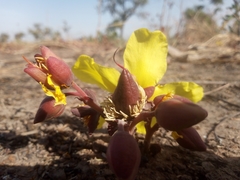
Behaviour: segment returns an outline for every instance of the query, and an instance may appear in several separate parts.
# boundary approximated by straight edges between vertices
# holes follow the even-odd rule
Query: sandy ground
[[[104,129],[95,133],[90,138],[87,134],[87,130],[82,121],[71,114],[69,109],[79,103],[76,99],[71,99],[63,115],[59,118],[36,125],[32,124],[35,113],[44,95],[39,85],[27,75],[23,71],[25,63],[21,56],[23,55],[32,60],[34,54],[38,53],[39,49],[33,49],[29,52],[9,53],[0,52],[0,171],[0,180],[45,180],[50,179],[57,180],[105,180],[116,179],[106,163],[105,154],[109,137]],[[208,62],[182,63],[172,60],[168,66],[168,70],[161,83],[180,81],[194,81],[201,85],[205,88],[206,95],[199,104],[208,111],[209,115],[204,121],[195,126],[209,149],[205,152],[192,152],[179,147],[171,137],[169,132],[161,129],[155,133],[152,143],[157,143],[161,145],[161,152],[154,156],[147,156],[143,158],[136,180],[180,179],[185,180],[197,179],[201,180],[240,179],[240,72],[240,64],[233,61],[227,61],[214,63]],[[83,44],[77,49],[57,47],[52,47],[53,51],[71,66],[80,54],[87,54],[94,57],[96,61],[102,64],[116,67],[111,59],[116,47],[89,43],[91,44]],[[78,82],[83,87],[92,88],[98,95],[101,100],[106,93],[94,86]],[[121,63],[121,55],[116,58]]]

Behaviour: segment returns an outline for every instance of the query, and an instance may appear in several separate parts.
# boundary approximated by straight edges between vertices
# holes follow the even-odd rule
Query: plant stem
[[[104,117],[103,110],[100,106],[95,103],[92,98],[87,95],[73,80],[72,86],[77,92],[78,97],[79,95],[79,100],[83,101],[84,103],[92,108],[99,113]]]
[[[153,120],[148,121],[145,125],[146,131],[146,133],[144,141],[143,153],[147,153],[149,150],[151,139],[154,133],[158,130],[159,126],[157,123],[152,127],[151,126],[151,121]]]
[[[82,99],[90,97],[89,96],[73,81],[72,83],[72,87],[78,92],[78,96]]]
[[[136,125],[140,122],[146,120],[144,119],[152,118],[154,116],[154,112],[143,111],[145,112],[141,112],[135,119],[133,119],[129,127],[129,132],[132,133]]]

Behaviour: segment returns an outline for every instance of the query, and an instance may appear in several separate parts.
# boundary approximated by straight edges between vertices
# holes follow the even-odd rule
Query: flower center
[[[130,120],[136,117],[141,113],[147,102],[147,98],[146,94],[144,90],[140,85],[139,87],[140,97],[136,104],[130,105],[129,106],[130,116],[120,110],[118,112],[116,109],[111,96],[106,97],[104,101],[101,104],[101,106],[104,110],[103,114],[104,113],[106,117],[105,118],[106,121],[114,121],[117,119],[126,120]]]

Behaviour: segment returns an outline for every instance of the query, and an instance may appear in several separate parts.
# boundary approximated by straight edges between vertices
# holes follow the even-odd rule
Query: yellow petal
[[[105,121],[105,120],[101,115],[98,122],[98,124],[97,129],[101,129]]]
[[[155,91],[152,97],[150,98],[152,99],[157,96],[160,95],[164,94],[171,93],[185,97],[189,99],[194,102],[197,102],[201,100],[204,94],[203,92],[203,88],[199,85],[195,83],[191,82],[174,82],[176,83],[171,83],[163,85],[158,85],[155,89]]]
[[[85,82],[98,85],[101,88],[110,92],[113,92],[115,89],[117,85],[118,79],[120,75],[120,74],[116,69],[112,68],[104,67],[94,62],[94,59],[86,55],[81,55],[77,60],[72,68],[72,70],[75,76],[82,81]]]
[[[54,83],[51,78],[51,75],[48,75],[47,78],[47,83],[55,90],[51,90],[49,89],[40,82],[41,85],[43,90],[47,96],[50,96],[54,98],[55,100],[55,106],[61,104],[67,105],[65,104],[67,104],[66,100],[66,96],[65,95],[61,90],[60,86],[59,86],[55,84]]]
[[[146,122],[142,121],[140,122],[136,125],[137,131],[137,133],[144,134],[146,134],[145,123]]]
[[[176,140],[180,138],[183,138],[183,136],[178,134],[176,131],[173,131],[171,134],[172,137]]]
[[[162,32],[158,31],[150,32],[146,29],[142,28],[134,32],[129,39],[124,53],[124,67],[128,69],[132,74],[136,76],[138,84],[140,84],[143,88],[151,86],[156,85],[165,73],[167,66],[166,58],[167,54],[167,41],[165,36]]]
[[[137,131],[137,133],[144,134],[146,134],[146,130],[145,125],[146,122],[142,121],[136,125]],[[153,127],[157,122],[155,117],[153,117],[151,123],[151,127]]]

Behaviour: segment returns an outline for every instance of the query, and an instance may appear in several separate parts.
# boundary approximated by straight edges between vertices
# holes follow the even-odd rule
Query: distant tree
[[[4,43],[8,42],[9,38],[9,35],[6,33],[1,33],[0,36],[0,43]]]
[[[38,41],[39,40],[45,40],[49,39],[53,40],[60,39],[61,37],[61,36],[60,32],[56,31],[54,31],[49,27],[44,27],[40,24],[37,23],[32,26],[34,27],[29,29],[29,33]]]
[[[67,21],[63,21],[63,29],[62,27],[64,34],[65,32],[65,34],[68,39],[68,34],[71,28],[68,24]]]
[[[109,12],[113,17],[113,21],[109,24],[108,29],[109,27],[111,32],[114,29],[119,29],[120,31],[120,36],[122,39],[123,35],[123,31],[125,23],[136,11],[137,9],[138,8],[145,5],[148,1],[149,0],[104,0],[102,4],[103,4],[103,12]]]
[[[52,40],[57,41],[59,41],[61,38],[61,33],[59,31],[55,31],[52,35]]]
[[[228,8],[230,11],[230,13],[225,16],[224,19],[222,27],[223,29],[228,23],[228,28],[231,33],[234,33],[238,35],[239,37],[240,35],[240,0],[233,0],[233,4]]]
[[[223,0],[210,0],[211,3],[215,5],[223,4]]]
[[[23,37],[26,35],[22,32],[17,33],[15,35],[15,39],[17,42],[21,42]]]
[[[118,35],[116,31],[117,28],[122,27],[122,23],[120,22],[119,24],[118,20],[114,20],[116,21],[112,21],[108,26],[106,30],[106,35],[110,38],[114,39],[118,37]],[[120,36],[122,39],[122,34]]]
[[[51,28],[47,27],[45,27],[42,31],[43,40],[44,39],[53,37],[52,36],[53,32]]]
[[[218,26],[214,18],[214,12],[208,12],[205,10],[205,6],[200,5],[189,8],[184,11],[184,16],[183,23],[181,29],[177,35],[177,37],[182,37],[178,40],[181,45],[190,45],[188,44],[203,42],[209,39],[213,36],[219,33],[220,28]]]
[[[32,35],[34,35],[32,36],[36,39],[34,40],[42,40],[43,37],[41,36],[43,35],[42,32],[41,24],[35,23],[37,24],[32,25],[35,26],[31,29],[29,29],[29,33]]]
[[[196,7],[186,9],[186,12],[185,10],[184,15],[187,21],[190,21],[194,19],[200,22],[204,22],[208,24],[209,25],[213,25],[213,24],[215,25],[216,24],[212,14],[209,14],[203,11],[204,7],[205,6],[198,5],[200,6],[194,6]]]

